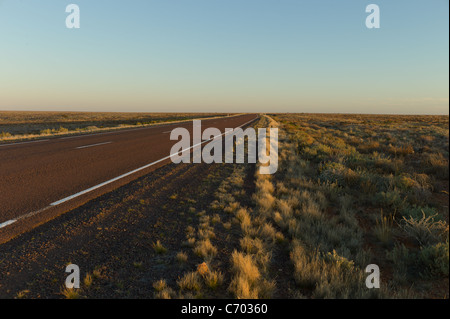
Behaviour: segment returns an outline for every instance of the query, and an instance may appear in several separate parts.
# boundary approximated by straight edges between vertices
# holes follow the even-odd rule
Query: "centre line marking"
[[[109,142],[100,143],[96,144],[88,145],[84,146],[76,147],[76,149],[80,149],[92,147],[97,146],[104,145],[112,143],[111,141]]]

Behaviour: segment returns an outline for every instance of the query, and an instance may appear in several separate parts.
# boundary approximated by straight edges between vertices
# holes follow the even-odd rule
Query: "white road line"
[[[9,146],[25,144],[32,143],[40,142],[49,141],[49,139],[43,139],[45,140],[40,140],[24,142],[15,143],[1,144],[0,143],[0,147]]]
[[[50,206],[46,206],[48,207],[45,207],[36,211],[31,212],[20,216],[16,218],[16,221],[23,219],[28,218],[35,215],[40,213],[52,207]]]
[[[10,220],[8,221],[7,221],[3,223],[0,224],[0,229],[7,226],[12,224],[16,222],[18,220]]]
[[[213,140],[218,137],[222,136],[230,132],[225,132],[221,134],[202,142],[196,144],[188,148],[160,159],[151,163],[131,171],[97,185],[77,193],[57,201],[52,203],[48,206],[40,210],[17,217],[15,220],[10,220],[1,224],[0,223],[0,228],[4,227],[13,223],[18,220],[26,218],[35,215],[52,207],[56,206],[90,192],[100,188],[123,178],[131,175],[154,165],[170,158],[185,151],[192,149]],[[244,126],[258,118],[257,117],[237,127],[238,128]]]
[[[110,142],[106,142],[102,143],[94,144],[84,146],[76,147],[76,149],[81,149],[88,148],[96,146],[104,145],[112,143],[111,140]]]
[[[53,206],[48,206],[46,207],[45,207],[36,211],[31,212],[20,216],[15,219],[10,220],[0,224],[0,229],[7,226],[12,224],[22,219],[28,218],[35,215],[40,213],[52,207]]]

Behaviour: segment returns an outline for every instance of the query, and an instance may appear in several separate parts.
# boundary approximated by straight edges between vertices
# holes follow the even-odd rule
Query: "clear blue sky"
[[[66,0],[0,0],[0,110],[156,111],[188,112],[192,111],[223,112],[326,112],[448,114],[449,96],[449,0],[443,0],[308,0]],[[81,12],[81,29],[67,29],[65,7],[71,3],[79,4]],[[381,29],[367,29],[365,7],[372,3],[378,4],[381,11]]]

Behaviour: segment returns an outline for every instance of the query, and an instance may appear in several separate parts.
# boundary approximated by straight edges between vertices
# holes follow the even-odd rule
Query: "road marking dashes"
[[[91,147],[97,146],[104,145],[112,143],[111,141],[109,142],[108,142],[93,144],[84,146],[76,147],[76,149],[90,148]]]
[[[5,222],[4,222],[0,224],[0,229],[7,226],[12,224],[18,220],[10,220]]]

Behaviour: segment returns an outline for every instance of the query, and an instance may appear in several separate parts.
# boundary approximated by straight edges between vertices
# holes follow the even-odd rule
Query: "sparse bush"
[[[394,280],[398,283],[402,285],[408,283],[408,271],[414,262],[414,254],[409,251],[409,249],[402,244],[397,244],[392,250],[386,254],[387,258],[394,263]]]
[[[229,287],[229,290],[234,294],[237,299],[258,299],[258,290],[252,287],[251,283],[244,276],[240,275],[234,277]]]
[[[321,270],[322,266],[317,253],[310,255],[300,243],[296,241],[292,243],[293,247],[290,254],[291,260],[294,266],[294,278],[296,283],[302,288],[310,289],[314,288],[320,279],[321,275]]]
[[[403,217],[407,218],[411,217],[417,220],[421,219],[424,215],[427,217],[433,217],[435,221],[436,220],[442,220],[441,216],[440,216],[435,208],[429,207],[428,206],[424,207],[414,205],[403,209],[401,213]]]
[[[192,238],[188,238],[185,242],[182,243],[183,246],[188,247],[194,247],[196,240],[196,238],[194,237],[190,237]]]
[[[158,292],[159,292],[167,288],[167,285],[165,280],[161,279],[161,280],[156,281],[158,282],[153,283],[153,288]]]
[[[61,294],[67,299],[77,299],[81,298],[81,296],[78,289],[63,287],[61,290]]]
[[[226,230],[230,230],[232,225],[230,222],[226,222],[222,224],[223,226]]]
[[[26,297],[27,294],[31,292],[28,290],[22,290],[20,291],[16,294],[16,298],[18,299],[22,299]]]
[[[238,202],[230,202],[228,206],[226,208],[225,206],[224,212],[232,214],[233,213],[239,209],[240,205]]]
[[[213,230],[214,229],[208,226],[206,227],[200,228],[198,231],[198,237],[200,240],[209,239],[214,239],[216,236]]]
[[[207,258],[208,259],[214,257],[217,253],[217,248],[213,246],[210,240],[209,239],[205,239],[198,242],[194,250],[194,253],[199,256],[203,258]]]
[[[176,260],[180,263],[186,263],[188,259],[188,257],[186,253],[181,251],[179,252],[178,252],[176,256]]]
[[[334,162],[329,162],[321,167],[320,166],[320,171],[319,180],[327,182],[337,182],[339,186],[344,186],[353,187],[359,185],[359,175],[354,171],[344,165],[340,163]]]
[[[240,240],[240,245],[243,251],[247,253],[248,254],[256,254],[263,249],[263,245],[262,241],[258,238],[253,239],[250,236],[246,236]]]
[[[61,127],[56,130],[57,133],[67,133],[69,130],[68,129],[61,126]]]
[[[156,243],[153,243],[152,246],[154,250],[157,254],[165,254],[167,252],[167,248],[166,248],[161,244],[160,240],[157,240]]]
[[[222,285],[224,278],[222,273],[217,271],[210,271],[206,273],[204,277],[205,283],[208,288],[214,290],[218,288],[218,287]]]
[[[231,264],[233,271],[249,281],[250,283],[254,283],[261,277],[260,273],[253,259],[250,255],[246,255],[240,252],[234,251],[232,254]]]
[[[446,276],[448,277],[449,273],[449,244],[448,240],[444,243],[438,243],[432,246],[428,246],[421,249],[419,255],[421,263],[423,264],[425,269],[423,272],[424,275],[433,277]]]
[[[8,132],[2,132],[4,131],[0,132],[0,139],[4,139],[12,137],[12,136],[13,135]]]
[[[83,281],[84,285],[84,286],[86,289],[90,287],[92,285],[93,281],[93,276],[91,274],[87,273]]]
[[[377,205],[387,208],[396,209],[400,209],[405,206],[405,201],[400,192],[396,189],[390,191],[377,193],[375,197],[374,198],[374,204]]]
[[[377,220],[374,232],[377,237],[382,243],[387,244],[392,241],[392,233],[393,221],[394,221],[392,216],[387,216],[383,215],[383,211],[381,211],[381,217]]]
[[[263,279],[258,285],[258,297],[262,299],[268,299],[272,298],[276,290],[276,282],[272,280],[271,281],[269,280]]]
[[[189,272],[177,281],[177,283],[181,290],[198,291],[201,289],[201,276],[197,273],[199,272]]]
[[[437,178],[445,180],[449,180],[449,168],[448,157],[447,159],[440,153],[431,153],[433,154],[428,154],[428,155],[424,160],[425,168],[425,172],[430,174],[434,174]]]
[[[217,214],[215,214],[211,220],[211,222],[213,225],[219,223],[221,220],[220,216]]]
[[[248,209],[242,208],[238,210],[236,214],[236,218],[240,221],[241,227],[244,230],[246,230],[251,227],[252,224],[250,215],[247,210]]]
[[[266,223],[261,227],[260,228],[260,238],[266,242],[268,242],[270,243],[275,241],[276,233],[276,231],[274,227],[270,223]]]
[[[449,227],[445,222],[441,221],[436,221],[434,216],[426,216],[423,211],[422,218],[420,219],[416,219],[412,217],[407,218],[403,216],[403,222],[401,225],[404,230],[410,237],[415,239],[419,244],[424,245],[429,245],[434,244],[445,238],[446,234],[448,238],[448,233]]]
[[[412,154],[414,154],[414,148],[410,145],[401,146],[397,146],[389,145],[387,149],[385,150],[389,153],[395,156],[404,156]]]

